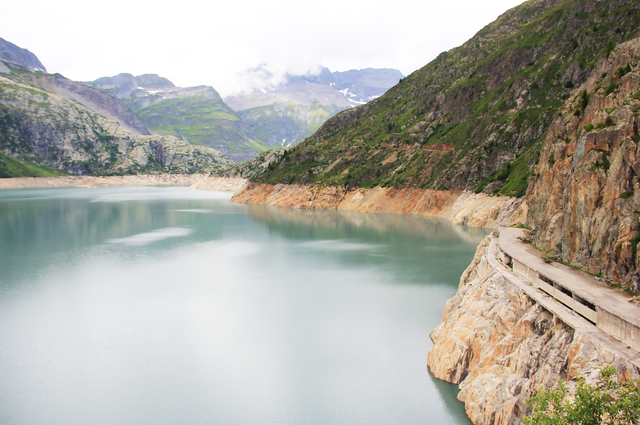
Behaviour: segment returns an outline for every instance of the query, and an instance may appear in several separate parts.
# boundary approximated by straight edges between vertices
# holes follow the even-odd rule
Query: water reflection
[[[412,284],[456,284],[469,262],[466,247],[475,246],[488,234],[488,230],[455,225],[446,219],[392,214],[358,213],[346,211],[329,211],[297,210],[258,205],[249,205],[248,212],[253,219],[268,226],[269,230],[294,241],[306,241],[296,245],[300,252],[311,251],[317,256],[330,256],[335,261],[345,264],[374,267],[381,272],[392,272],[389,283]],[[414,266],[420,262],[420,269]]]
[[[277,208],[261,205],[249,205],[249,214],[256,220],[267,224],[273,229],[278,231],[291,238],[305,238],[317,236],[342,239],[351,237],[357,234],[361,236],[363,232],[375,233],[378,237],[383,236],[387,238],[403,238],[407,237],[420,239],[427,242],[432,241],[444,242],[449,241],[462,241],[475,244],[487,235],[487,229],[471,228],[465,226],[455,225],[445,219],[419,216],[393,214],[359,213],[340,210],[303,210],[284,208]]]

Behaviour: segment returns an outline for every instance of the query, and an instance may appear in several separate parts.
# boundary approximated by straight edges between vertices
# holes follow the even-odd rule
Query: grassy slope
[[[67,172],[45,165],[38,165],[19,160],[4,154],[0,152],[0,178],[25,177],[53,177],[67,175],[69,174]]]
[[[557,111],[573,90],[583,83],[599,57],[606,54],[616,44],[639,35],[640,4],[634,1],[549,0],[528,2],[507,12],[463,45],[440,55],[430,63],[406,78],[380,98],[364,106],[343,112],[327,122],[313,137],[292,149],[286,159],[253,180],[274,183],[314,183],[368,187],[378,185],[403,187],[408,186],[441,189],[485,189],[490,182],[491,192],[522,196],[526,190],[530,169],[538,159],[543,136]]]
[[[225,105],[219,95],[216,92],[214,97],[200,95],[182,98],[160,100],[152,103],[146,107],[133,109],[153,133],[165,135],[173,135],[194,144],[210,146],[222,150],[231,154],[249,151],[255,153],[270,149],[267,145],[252,136],[244,124],[232,110]]]
[[[281,147],[283,138],[287,146],[293,144],[299,143],[317,131],[324,122],[340,110],[336,107],[332,108],[326,107],[315,101],[308,106],[289,101],[286,106],[276,105],[259,106],[238,112],[238,114],[247,125],[249,125],[258,139],[264,141],[274,147]]]

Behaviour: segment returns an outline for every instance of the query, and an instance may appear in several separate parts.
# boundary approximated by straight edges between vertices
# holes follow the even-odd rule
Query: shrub
[[[599,378],[595,386],[588,385],[582,377],[577,380],[577,387],[573,398],[569,397],[568,389],[561,381],[557,388],[546,391],[541,391],[536,395],[528,400],[527,404],[532,408],[531,414],[525,417],[524,421],[526,425],[599,425],[603,424],[620,425],[636,425],[640,417],[640,381],[634,380],[622,383],[615,378],[615,367],[608,365],[601,368]]]

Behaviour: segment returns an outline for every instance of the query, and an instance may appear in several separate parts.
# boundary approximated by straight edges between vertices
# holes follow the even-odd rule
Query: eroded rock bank
[[[525,292],[522,280],[498,260],[500,254],[496,238],[490,236],[480,244],[472,263],[463,274],[457,294],[447,302],[443,315],[443,321],[430,335],[435,344],[428,356],[428,365],[437,378],[459,385],[460,391],[458,398],[465,403],[466,412],[475,425],[520,424],[522,415],[526,412],[525,400],[541,388],[548,389],[560,380],[567,381],[570,389],[575,385],[572,379],[581,376],[588,380],[596,378],[600,365],[614,364],[621,379],[638,378],[638,369],[623,352],[617,351],[594,335],[598,330],[587,322],[581,323],[579,318],[573,318],[570,326],[557,314],[544,307],[530,296],[532,288]]]
[[[164,185],[191,186],[209,178],[207,174],[154,174],[152,175],[107,176],[100,177],[94,176],[41,177],[32,177],[8,178],[0,179],[0,189],[15,188],[60,187],[86,187],[109,186],[149,186]]]
[[[454,223],[477,227],[494,228],[501,225],[511,225],[526,222],[528,210],[526,200],[508,197],[496,197],[464,191],[439,191],[427,189],[407,188],[401,189],[376,187],[371,189],[310,185],[294,185],[249,183],[234,195],[231,202],[255,204],[264,204],[279,207],[303,209],[328,209],[364,212],[406,214],[447,218]]]

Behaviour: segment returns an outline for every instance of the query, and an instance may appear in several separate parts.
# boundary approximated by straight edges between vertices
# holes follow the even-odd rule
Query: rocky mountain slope
[[[247,124],[230,108],[226,105],[216,90],[209,86],[201,86],[185,88],[177,87],[167,79],[154,74],[135,76],[128,74],[120,74],[113,77],[103,77],[86,84],[123,101],[147,126],[154,134],[165,135],[172,135],[194,145],[209,146],[219,150],[235,160],[245,161],[270,147],[259,140]]]
[[[640,3],[628,0],[585,1],[581,0],[531,0],[508,11],[460,47],[444,52],[429,64],[405,78],[382,97],[362,106],[342,112],[326,123],[306,142],[291,149],[290,154],[272,169],[256,177],[255,181],[271,183],[316,183],[329,185],[415,187],[442,189],[463,189],[521,196],[525,194],[532,168],[538,160],[544,137],[559,110],[574,90],[585,82],[601,57],[606,57],[616,44],[639,35]]]
[[[349,102],[354,106],[362,105],[379,97],[390,88],[394,86],[403,78],[403,74],[399,71],[395,69],[381,69],[367,68],[358,70],[354,69],[342,72],[338,71],[332,72],[326,67],[321,67],[320,72],[314,75],[308,75],[298,76],[292,75],[288,77],[287,85],[299,82],[306,82],[327,85],[343,93]]]
[[[35,55],[28,50],[21,48],[16,45],[1,38],[0,39],[0,60],[23,66],[35,71],[36,70],[46,72],[46,68]],[[6,66],[0,63],[0,70],[1,72]]]
[[[343,110],[366,103],[380,96],[402,78],[402,74],[396,69],[373,69],[351,70],[343,72],[333,72],[322,66],[318,74],[294,75],[286,74],[284,82],[271,86],[268,80],[269,72],[262,76],[263,87],[252,92],[225,98],[225,102],[236,111],[239,115],[252,129],[258,137],[272,147],[285,147],[298,143],[315,133],[326,120]]]
[[[69,81],[58,75],[48,75],[39,71],[33,72],[26,68],[4,61],[6,71],[0,73],[0,173],[4,176],[14,176],[22,169],[36,169],[35,175],[47,175],[48,171],[61,170],[74,174],[90,174],[105,175],[168,172],[175,173],[211,172],[232,165],[232,161],[220,152],[211,148],[195,146],[171,136],[140,135],[147,130],[126,107],[119,109],[117,100],[95,90]],[[102,114],[105,110],[118,112],[120,122],[109,119]],[[96,105],[97,112],[83,104]],[[138,132],[131,131],[138,124]]]

